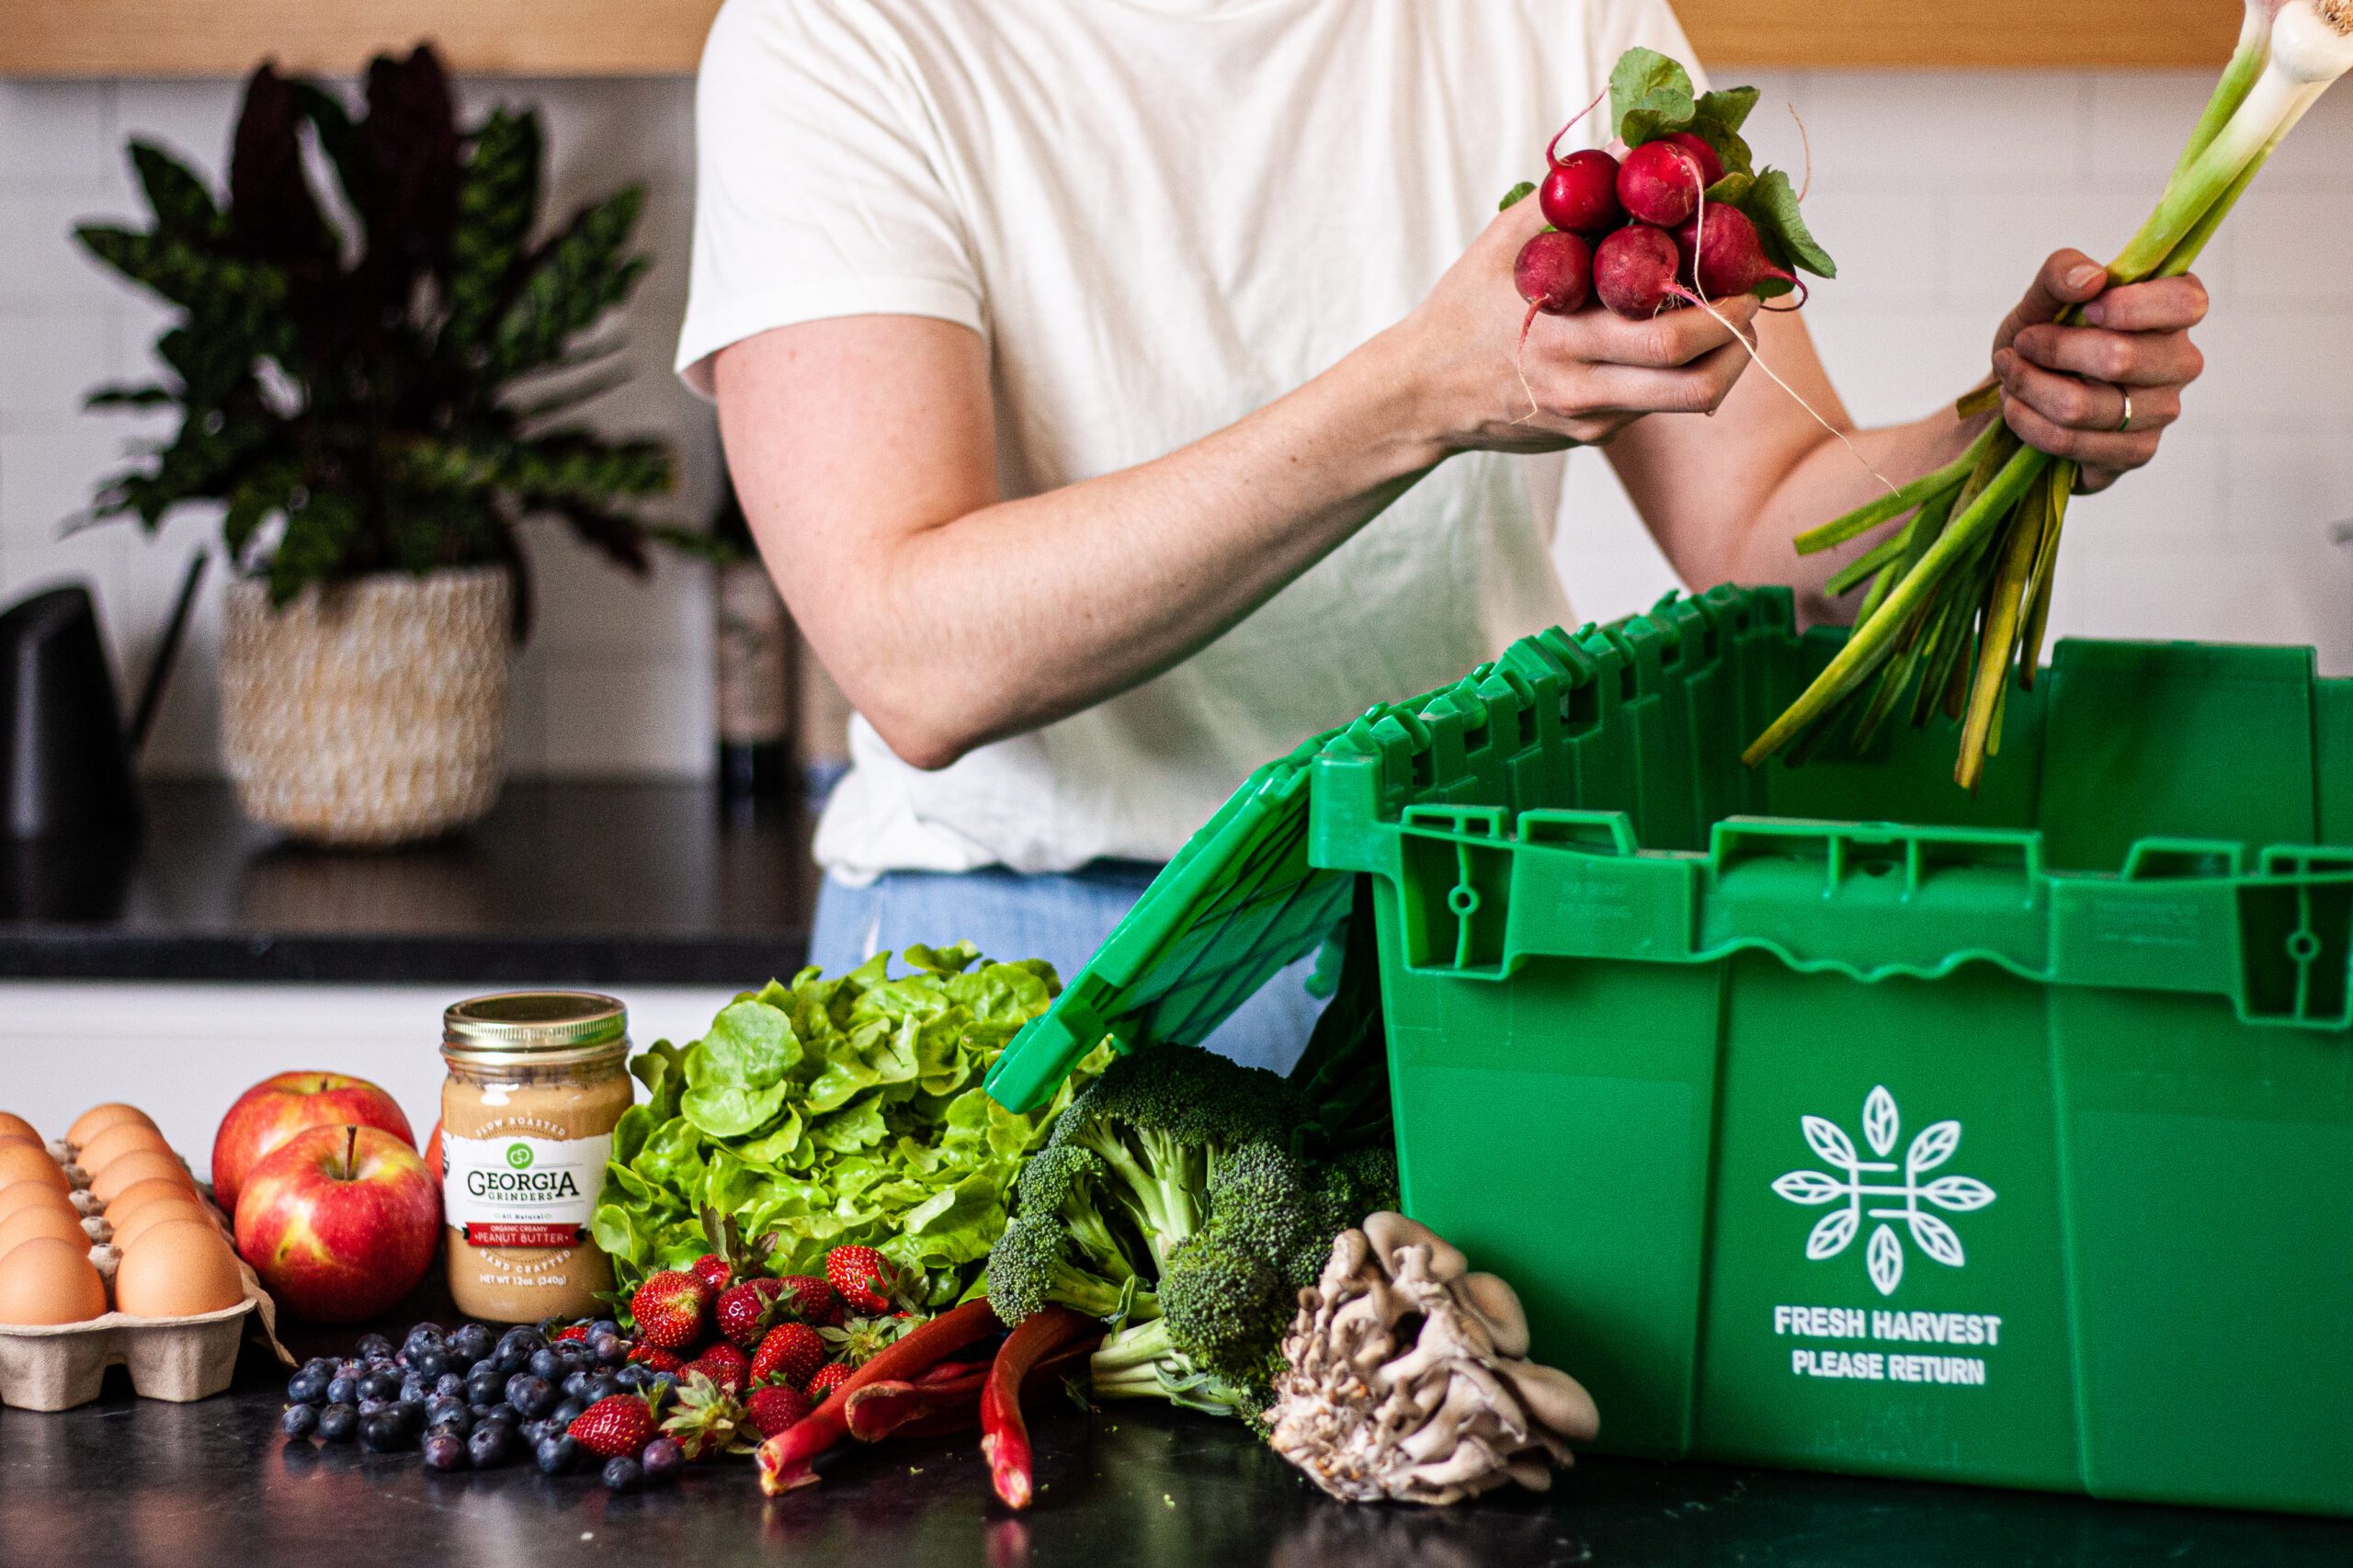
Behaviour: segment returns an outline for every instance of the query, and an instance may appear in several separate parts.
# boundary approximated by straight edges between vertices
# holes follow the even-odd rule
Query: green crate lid
[[[1044,1103],[1075,1064],[1108,1036],[1123,1051],[1152,1041],[1199,1044],[1276,973],[1315,950],[1344,923],[1349,908],[1352,874],[1311,867],[1307,858],[1311,764],[1331,735],[1326,733],[1258,769],[1185,845],[1047,1011],[1024,1028],[992,1067],[983,1086],[1001,1105],[1020,1113]]]

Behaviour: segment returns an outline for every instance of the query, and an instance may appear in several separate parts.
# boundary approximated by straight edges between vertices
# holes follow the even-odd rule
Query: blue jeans
[[[1043,958],[1068,982],[1141,896],[1159,868],[1129,862],[1097,862],[1072,874],[1027,876],[995,867],[964,873],[896,872],[860,889],[825,879],[816,903],[810,962],[836,974],[881,951],[899,951],[913,943],[938,945],[969,939],[991,959]],[[1302,1051],[1323,1004],[1304,988],[1315,962],[1312,955],[1280,972],[1233,1015],[1204,1045],[1245,1063],[1286,1073]]]

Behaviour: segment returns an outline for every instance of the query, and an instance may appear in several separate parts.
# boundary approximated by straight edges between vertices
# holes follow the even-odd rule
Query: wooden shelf
[[[373,53],[433,38],[457,71],[493,75],[657,75],[691,74],[717,0],[8,0],[0,21],[0,75],[63,77],[196,77],[241,75],[265,56],[293,71],[349,74]],[[2217,65],[2227,54],[2241,12],[2224,0],[1982,0],[1961,6],[1946,0],[1680,0],[1678,6],[1700,59],[1711,66],[2160,68]]]

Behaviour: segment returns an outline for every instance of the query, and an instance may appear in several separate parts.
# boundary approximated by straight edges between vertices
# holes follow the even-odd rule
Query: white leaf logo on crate
[[[1901,1135],[1901,1117],[1895,1099],[1884,1085],[1872,1087],[1862,1107],[1862,1140],[1875,1158],[1865,1160],[1849,1135],[1833,1120],[1809,1115],[1800,1118],[1805,1143],[1836,1174],[1807,1168],[1788,1172],[1771,1183],[1774,1193],[1793,1203],[1814,1207],[1843,1200],[1843,1205],[1814,1223],[1804,1248],[1808,1261],[1824,1261],[1847,1250],[1868,1221],[1874,1221],[1865,1246],[1866,1271],[1881,1294],[1892,1295],[1902,1280],[1905,1257],[1898,1226],[1925,1256],[1944,1267],[1961,1267],[1967,1258],[1961,1237],[1949,1223],[1922,1204],[1959,1214],[1984,1209],[1997,1196],[1985,1183],[1966,1176],[1944,1176],[1923,1183],[1922,1176],[1948,1162],[1958,1150],[1963,1131],[1959,1120],[1936,1121],[1913,1137],[1900,1166],[1891,1157]]]

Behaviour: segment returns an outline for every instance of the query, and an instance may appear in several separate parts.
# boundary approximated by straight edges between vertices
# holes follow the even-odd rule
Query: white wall
[[[1766,88],[1756,140],[1775,163],[1801,161],[1783,100],[1803,113],[1816,156],[1809,217],[1842,263],[1843,278],[1816,291],[1807,316],[1849,406],[1867,421],[1910,417],[1966,388],[1983,369],[1989,335],[2044,252],[2065,242],[2102,254],[2122,241],[2154,197],[2208,85],[2194,74],[1736,74]],[[2353,562],[2326,540],[2326,525],[2353,514],[2353,297],[2343,289],[2353,222],[2344,169],[2353,153],[2353,89],[2326,98],[2246,200],[2203,267],[2218,305],[2202,339],[2211,367],[2155,470],[2074,512],[2055,614],[2061,632],[2314,642],[2332,671],[2353,670]],[[74,221],[134,213],[119,148],[131,133],[155,136],[217,167],[234,101],[233,84],[0,85],[0,591],[80,574],[96,582],[119,658],[138,671],[188,552],[208,535],[210,519],[191,516],[152,542],[121,527],[63,540],[58,528],[119,456],[130,422],[75,412],[90,383],[140,373],[158,312],[85,264],[64,238]],[[547,533],[535,540],[543,601],[542,629],[520,667],[513,755],[518,774],[699,773],[708,759],[708,604],[699,573],[674,562],[641,586]],[[480,83],[468,101],[535,100],[547,111],[557,198],[572,202],[632,178],[653,186],[642,237],[658,260],[626,323],[641,379],[605,406],[608,424],[669,432],[683,446],[690,485],[678,514],[704,516],[714,449],[707,412],[668,377],[665,364],[683,301],[691,141],[688,83]],[[1673,581],[1595,455],[1573,461],[1559,553],[1581,613],[1602,619],[1645,606]],[[216,766],[210,665],[217,637],[217,579],[154,744],[152,767],[205,772]]]

